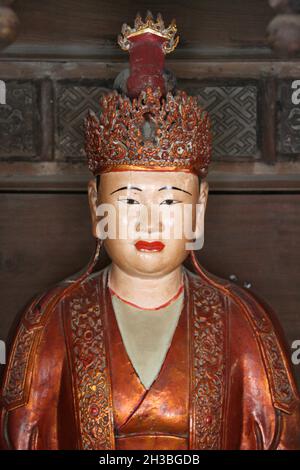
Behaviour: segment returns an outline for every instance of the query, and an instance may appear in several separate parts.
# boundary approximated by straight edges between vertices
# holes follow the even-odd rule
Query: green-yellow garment
[[[183,306],[184,291],[166,306],[156,310],[146,309],[145,310],[129,304],[120,299],[117,295],[112,295],[112,302],[116,318],[125,348],[133,366],[140,380],[146,389],[149,389],[159,373],[172,340]]]

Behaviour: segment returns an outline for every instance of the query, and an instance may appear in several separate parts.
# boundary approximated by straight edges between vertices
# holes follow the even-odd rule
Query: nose
[[[160,208],[158,204],[149,203],[151,204],[145,204],[141,209],[138,221],[135,229],[141,233],[145,233],[145,235],[158,234],[158,235],[162,233],[164,229],[162,218],[162,214],[160,212]]]

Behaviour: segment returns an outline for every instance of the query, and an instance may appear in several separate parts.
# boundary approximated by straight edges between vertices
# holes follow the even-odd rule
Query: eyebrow
[[[177,187],[173,186],[165,186],[161,188],[157,191],[165,190],[169,190],[171,189],[181,191],[190,195],[192,195],[191,193],[187,191]]]
[[[134,186],[125,186],[120,188],[119,188],[110,193],[111,195],[117,192],[122,190],[131,189],[135,190],[142,191],[142,189]]]
[[[164,186],[157,190],[160,191],[165,190],[169,190],[171,189],[181,191],[190,195],[192,195],[191,193],[187,191],[177,187],[173,186]],[[131,189],[135,190],[142,191],[142,189],[138,187],[132,186],[124,186],[122,187],[117,189],[110,193],[111,195],[117,192],[122,190]]]

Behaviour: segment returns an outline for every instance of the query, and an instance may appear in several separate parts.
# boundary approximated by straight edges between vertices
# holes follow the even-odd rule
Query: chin
[[[139,253],[126,257],[123,262],[123,266],[126,271],[130,271],[136,275],[143,277],[144,276],[156,276],[164,274],[170,270],[170,263],[167,263],[161,253]]]
[[[145,259],[143,263],[139,262],[137,266],[136,267],[138,272],[142,275],[160,276],[166,274],[170,271],[170,266],[168,265],[162,264],[162,262],[158,260],[151,260]]]
[[[145,253],[137,252],[135,256],[128,256],[125,261],[126,265],[126,270],[133,272],[136,275],[142,277],[158,277],[163,276],[168,274],[180,266],[183,262],[186,257],[186,254],[179,255],[178,252],[169,252],[165,252]]]
[[[161,251],[139,251],[131,244],[120,244],[118,247],[109,243],[106,247],[108,254],[113,262],[121,269],[129,274],[141,277],[159,277],[168,274],[180,266],[188,255],[188,252],[183,249],[181,245],[171,246],[165,243],[165,248]]]

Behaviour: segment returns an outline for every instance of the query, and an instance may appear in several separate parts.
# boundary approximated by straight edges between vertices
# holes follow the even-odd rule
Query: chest
[[[190,385],[189,376],[189,352],[188,321],[186,309],[183,309],[181,313],[170,344],[157,376],[149,388],[145,387],[138,375],[126,350],[115,315],[111,311],[108,317],[107,331],[108,335],[108,352],[109,356],[115,433],[117,448],[128,448],[134,444],[142,446],[145,441],[149,448],[149,441],[154,440],[156,448],[159,444],[166,446],[171,441],[173,446],[178,446],[183,449],[187,447]]]

